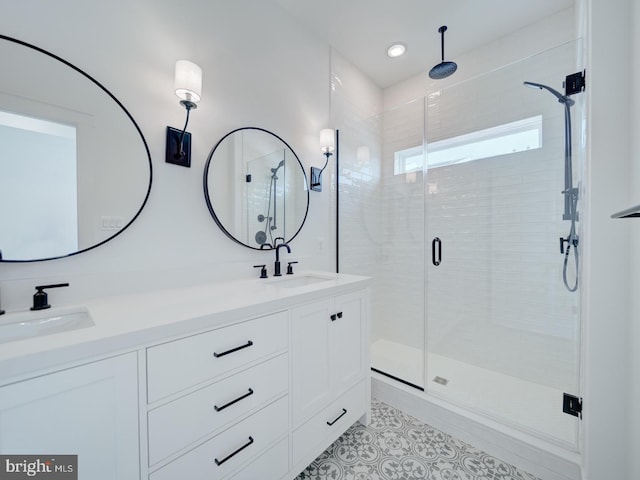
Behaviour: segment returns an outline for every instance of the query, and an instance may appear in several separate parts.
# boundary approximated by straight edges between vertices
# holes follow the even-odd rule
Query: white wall
[[[584,449],[584,478],[590,480],[639,478],[628,469],[630,459],[638,456],[638,449],[629,443],[631,429],[629,409],[637,409],[638,398],[628,398],[638,379],[629,367],[629,342],[630,324],[637,322],[629,308],[630,248],[629,229],[635,220],[615,220],[609,218],[612,213],[630,206],[629,184],[631,143],[636,134],[630,128],[633,82],[631,77],[633,56],[631,48],[632,28],[632,0],[617,0],[606,2],[589,0],[585,2],[588,15],[589,58],[587,67],[588,149],[588,177],[590,181],[586,188],[589,215],[584,245],[585,259],[583,293],[584,310],[583,323],[585,333],[583,366],[585,370],[584,413],[585,442]]]
[[[629,315],[630,325],[628,340],[628,346],[630,354],[629,365],[629,379],[630,391],[629,395],[630,415],[629,427],[630,431],[629,446],[630,457],[629,478],[640,478],[640,453],[640,411],[637,407],[640,403],[640,347],[640,296],[636,294],[640,289],[640,223],[639,219],[628,219],[631,232],[629,255],[630,276],[629,289],[631,302]],[[634,139],[636,134],[640,131],[640,94],[636,87],[640,78],[640,64],[637,60],[640,56],[640,3],[632,1],[632,35],[633,41],[631,54],[629,58],[632,59],[632,84],[635,89],[632,95],[633,102],[631,103],[632,111],[631,135]],[[630,156],[630,179],[629,205],[635,205],[640,204],[640,144],[636,141],[632,141]]]
[[[202,189],[202,171],[209,151],[224,134],[241,126],[258,126],[274,132],[291,144],[307,170],[323,158],[318,153],[318,132],[328,120],[328,46],[308,32],[270,2],[251,0],[219,2],[152,0],[98,2],[25,0],[4,5],[0,23],[1,33],[35,44],[72,62],[105,85],[126,106],[140,126],[149,145],[153,161],[153,185],[148,204],[136,222],[128,230],[108,244],[84,254],[60,260],[23,264],[0,264],[0,285],[4,310],[29,308],[34,285],[69,280],[71,287],[52,292],[50,299],[53,305],[80,302],[85,298],[232,277],[251,277],[257,274],[251,266],[257,263],[273,264],[273,254],[250,250],[233,243],[217,228],[205,205]],[[203,97],[198,109],[192,113],[189,127],[193,140],[191,169],[164,163],[165,126],[182,127],[185,113],[173,91],[174,62],[179,59],[189,59],[203,67]],[[325,237],[330,242],[330,190],[320,194],[312,193],[308,221],[300,235],[292,243],[292,259],[300,260],[299,268],[331,269],[330,243],[320,252],[317,237]]]

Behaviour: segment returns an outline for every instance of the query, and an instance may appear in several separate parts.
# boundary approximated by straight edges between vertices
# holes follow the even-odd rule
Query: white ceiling
[[[381,87],[386,87],[422,72],[426,72],[441,60],[439,26],[448,25],[445,35],[445,60],[455,61],[456,55],[488,43],[573,5],[573,0],[339,0],[273,0],[302,23],[322,37]],[[407,44],[407,52],[403,57],[392,59],[386,56],[387,47],[396,42]]]

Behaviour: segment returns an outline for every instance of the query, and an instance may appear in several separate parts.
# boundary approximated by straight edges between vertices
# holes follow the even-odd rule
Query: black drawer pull
[[[338,312],[337,314],[337,318],[341,319],[343,316],[343,312]]]
[[[224,356],[229,354],[249,347],[253,345],[253,341],[249,341],[245,344],[240,346],[221,353],[213,353],[213,356],[217,358]]]
[[[330,317],[331,321],[335,321],[337,319],[337,315],[335,314],[334,314],[330,315]]]
[[[214,410],[217,412],[221,411],[230,406],[252,395],[253,395],[254,391],[250,388],[249,388],[247,393],[239,397],[220,407],[214,405]]]
[[[221,465],[231,458],[236,455],[249,446],[254,442],[253,438],[249,435],[249,441],[244,445],[223,459],[219,461],[216,457],[214,460],[216,465],[219,466]]]
[[[332,426],[341,418],[347,413],[347,410],[343,408],[342,410],[343,410],[341,414],[335,419],[331,422],[326,421],[327,425]]]

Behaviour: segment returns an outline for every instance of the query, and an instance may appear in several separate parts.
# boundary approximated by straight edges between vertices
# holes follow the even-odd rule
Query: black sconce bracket
[[[183,129],[179,130],[171,127],[167,127],[166,148],[166,162],[190,168],[191,164],[191,134],[186,131],[189,120],[190,111],[197,108],[197,104],[189,100],[182,100],[179,102],[186,110],[186,121]]]
[[[322,180],[321,176],[326,167],[327,167],[329,158],[333,153],[327,152],[323,154],[326,156],[326,160],[325,164],[322,169],[315,167],[311,167],[310,184],[310,189],[313,191],[322,192]]]
[[[166,163],[169,163],[189,168],[191,165],[191,133],[167,126],[166,145]],[[180,141],[182,137],[182,145],[180,148]]]
[[[322,192],[322,182],[321,177],[322,169],[315,167],[311,167],[311,178],[310,187],[312,191]]]

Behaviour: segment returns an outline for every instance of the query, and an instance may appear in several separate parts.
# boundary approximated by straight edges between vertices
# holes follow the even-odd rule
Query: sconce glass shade
[[[200,101],[202,88],[202,69],[195,63],[185,60],[180,60],[176,62],[175,69],[175,94],[182,100],[196,103]]]
[[[335,150],[335,135],[333,129],[322,129],[320,132],[320,141],[321,151],[326,154],[331,153]]]

